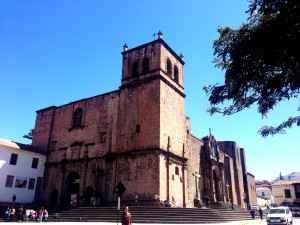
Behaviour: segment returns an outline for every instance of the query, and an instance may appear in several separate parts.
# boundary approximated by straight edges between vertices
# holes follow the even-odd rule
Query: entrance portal
[[[79,174],[77,172],[73,171],[68,176],[66,180],[64,191],[63,203],[66,205],[69,205],[70,203],[71,194],[79,194],[80,178]]]

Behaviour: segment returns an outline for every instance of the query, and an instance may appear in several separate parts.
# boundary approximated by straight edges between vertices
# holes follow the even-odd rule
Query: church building
[[[185,114],[184,71],[184,63],[182,54],[178,55],[163,41],[161,32],[158,32],[158,39],[129,50],[125,43],[122,54],[123,58],[121,85],[118,90],[69,103],[58,107],[54,106],[38,110],[36,120],[32,145],[41,149],[47,156],[43,184],[44,203],[59,204],[69,204],[71,195],[85,193],[86,203],[93,196],[101,198],[100,205],[115,205],[118,198],[114,188],[121,182],[127,188],[122,197],[122,202],[133,203],[137,194],[140,205],[153,205],[156,198],[172,201],[172,206],[189,207],[199,206],[207,202],[231,202],[245,208],[257,200],[250,197],[257,192],[248,187],[254,184],[254,177],[247,174],[245,151],[232,141],[217,141],[212,134],[202,138],[197,138],[192,134],[190,120]],[[196,195],[196,182],[199,190]]]

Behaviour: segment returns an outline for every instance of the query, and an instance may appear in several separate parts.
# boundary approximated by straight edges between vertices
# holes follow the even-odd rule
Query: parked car
[[[252,204],[251,206],[251,210],[254,209],[255,210],[259,210],[259,206],[256,204]]]
[[[288,225],[289,223],[291,224],[293,223],[293,219],[291,211],[288,207],[280,206],[282,207],[271,208],[266,218],[267,224],[270,225],[284,224]]]
[[[289,207],[291,211],[299,211],[300,209],[300,207],[296,205],[292,204],[288,204],[287,207]]]

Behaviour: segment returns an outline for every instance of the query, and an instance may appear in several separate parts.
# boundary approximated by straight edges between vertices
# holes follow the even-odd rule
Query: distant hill
[[[287,175],[282,176],[284,180],[285,180],[300,179],[300,172],[293,172]],[[279,179],[279,175],[278,177],[271,181],[271,183],[274,183],[278,181]]]

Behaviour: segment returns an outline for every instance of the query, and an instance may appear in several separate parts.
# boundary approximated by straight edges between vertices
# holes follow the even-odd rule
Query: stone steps
[[[250,220],[250,215],[248,211],[231,211],[223,209],[210,209],[188,208],[177,208],[155,207],[130,207],[130,211],[132,215],[133,222],[140,223],[215,223],[229,221]],[[75,222],[83,221],[90,222],[116,222],[118,215],[118,210],[114,207],[76,207],[72,208],[58,209],[59,217],[55,219],[56,211],[50,210],[48,221],[55,222],[66,222],[64,221]],[[121,216],[123,212],[123,208],[119,213],[119,221],[121,220]]]

